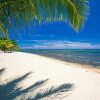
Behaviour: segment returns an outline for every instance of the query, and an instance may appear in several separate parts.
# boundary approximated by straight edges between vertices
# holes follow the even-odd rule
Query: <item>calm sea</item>
[[[100,68],[100,50],[57,50],[51,49],[53,50],[49,50],[45,49],[47,50],[41,49],[43,50],[23,50],[21,51],[26,52],[40,55],[54,58],[65,61],[70,62],[82,64],[85,64],[92,65],[92,66]]]

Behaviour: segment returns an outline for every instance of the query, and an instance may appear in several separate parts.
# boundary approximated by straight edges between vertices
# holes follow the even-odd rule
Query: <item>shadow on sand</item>
[[[28,77],[31,73],[32,72],[29,72],[22,76],[14,79],[10,79],[10,81],[5,81],[7,82],[2,83],[1,79],[0,82],[0,100],[39,100],[43,98],[48,98],[48,100],[50,96],[60,94],[58,93],[70,91],[73,85],[74,84],[63,84],[59,86],[55,87],[53,86],[50,88],[45,89],[41,91],[39,91],[35,93],[33,92],[37,91],[35,90],[41,88],[43,84],[44,85],[48,80],[49,79],[38,81],[29,87],[25,89],[21,89],[23,88],[17,85],[19,84]],[[1,69],[0,70],[0,79],[1,77],[4,72],[5,72],[5,68]]]

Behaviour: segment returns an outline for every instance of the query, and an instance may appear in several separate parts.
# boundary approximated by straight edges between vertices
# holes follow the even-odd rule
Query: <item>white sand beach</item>
[[[41,91],[44,89],[49,88],[52,86],[58,86],[62,84],[71,84],[72,86],[70,89],[70,90],[63,92],[59,92],[59,94],[53,95],[50,97],[46,97],[40,100],[51,100],[49,99],[58,100],[100,100],[100,73],[95,72],[91,70],[87,70],[86,68],[78,67],[76,67],[80,65],[73,64],[69,64],[61,62],[60,61],[51,59],[37,55],[33,54],[19,52],[16,52],[12,53],[1,53],[0,56],[0,69],[4,68],[6,69],[5,72],[0,79],[3,81],[7,79],[14,78],[21,76],[29,72],[33,72],[20,84],[23,88],[26,88],[30,86],[36,82],[41,80],[45,80],[48,79],[46,83],[41,87],[38,89],[37,90],[37,91]]]

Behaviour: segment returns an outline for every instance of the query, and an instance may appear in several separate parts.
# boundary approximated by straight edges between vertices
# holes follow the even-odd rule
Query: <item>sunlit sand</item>
[[[23,85],[23,88],[26,88],[33,84],[35,82],[41,80],[48,80],[47,83],[40,89],[44,89],[48,87],[54,86],[58,86],[65,83],[65,84],[70,83],[68,84],[72,84],[72,86],[70,90],[66,92],[62,92],[61,94],[55,96],[54,100],[100,100],[100,73],[95,72],[90,70],[86,70],[86,68],[79,67],[75,67],[77,66],[73,64],[69,64],[63,63],[59,61],[54,60],[50,58],[48,58],[33,54],[19,52],[15,52],[13,53],[1,53],[0,56],[0,69],[5,68],[6,70],[4,74],[1,79],[4,80],[11,78],[18,77],[25,74],[29,72],[32,72],[27,79],[24,80],[21,84],[22,87]],[[51,99],[49,97],[49,99],[47,98],[49,100]]]

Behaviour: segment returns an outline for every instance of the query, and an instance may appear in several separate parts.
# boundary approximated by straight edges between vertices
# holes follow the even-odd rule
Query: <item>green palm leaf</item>
[[[4,33],[4,35],[3,33],[4,37],[9,38],[8,33],[4,26],[2,22],[0,22],[0,31]]]
[[[1,31],[5,31],[5,29],[7,30],[9,24],[10,28],[13,27],[13,24],[16,23],[18,27],[20,23],[23,27],[25,23],[36,20],[40,23],[44,23],[42,22],[48,23],[46,22],[62,21],[66,22],[76,31],[78,31],[84,24],[87,18],[89,10],[89,7],[88,0],[2,0],[0,3],[0,22],[1,20],[0,29]],[[3,24],[4,28],[2,26]]]

